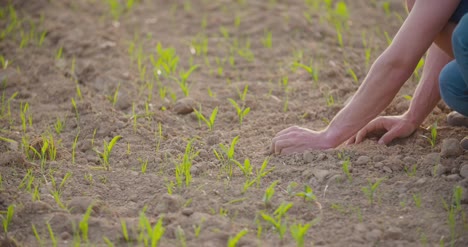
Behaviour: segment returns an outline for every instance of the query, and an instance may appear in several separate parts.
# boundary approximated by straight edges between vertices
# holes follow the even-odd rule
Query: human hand
[[[364,127],[354,136],[347,141],[347,144],[357,144],[361,142],[370,134],[383,131],[386,133],[382,135],[378,142],[380,144],[387,144],[397,138],[402,138],[410,136],[417,128],[418,126],[412,122],[407,119],[404,115],[400,116],[385,116],[379,117],[375,119],[370,122]]]
[[[332,148],[332,146],[328,142],[326,137],[325,132],[319,132],[296,126],[292,126],[279,132],[272,140],[271,152],[275,154],[286,154],[299,153],[303,152],[307,150],[315,150],[320,149],[320,150]]]

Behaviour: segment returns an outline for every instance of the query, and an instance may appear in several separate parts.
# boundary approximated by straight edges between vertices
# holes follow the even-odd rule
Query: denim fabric
[[[455,59],[445,66],[441,72],[439,79],[441,96],[449,107],[465,116],[468,116],[468,14],[465,14],[460,20],[452,35],[452,43]]]
[[[468,13],[468,0],[461,0],[460,4],[459,5],[451,17],[449,21],[452,22],[458,23],[465,14]]]

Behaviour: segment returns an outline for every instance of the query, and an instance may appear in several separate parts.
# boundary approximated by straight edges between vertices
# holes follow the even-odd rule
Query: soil
[[[9,62],[0,71],[2,102],[0,142],[0,211],[5,220],[8,206],[14,205],[14,214],[7,233],[0,229],[1,246],[54,246],[47,223],[53,231],[58,246],[69,246],[79,242],[84,246],[144,246],[139,225],[143,212],[153,227],[161,218],[165,231],[159,246],[225,246],[229,239],[245,228],[249,232],[238,241],[238,246],[297,246],[289,230],[295,224],[312,224],[305,238],[305,246],[468,246],[468,202],[467,153],[455,144],[468,134],[467,128],[447,126],[445,119],[450,110],[442,103],[432,112],[420,130],[408,138],[396,141],[387,146],[378,145],[373,137],[361,144],[286,156],[270,156],[271,137],[291,124],[321,130],[358,88],[349,68],[361,82],[368,69],[365,52],[367,46],[371,49],[370,64],[387,46],[386,33],[392,38],[407,15],[401,1],[346,1],[350,16],[342,32],[343,45],[339,44],[327,7],[319,1],[229,1],[225,0],[157,1],[136,1],[133,7],[112,15],[107,1],[84,0],[76,1],[17,0],[11,2],[22,25],[6,35],[0,42],[1,55]],[[199,66],[188,78],[189,96],[185,95],[174,78],[161,72],[158,80],[151,58],[162,57],[155,51],[158,43],[164,48],[172,47],[179,58],[175,76],[195,64]],[[267,174],[243,193],[246,177],[236,165],[226,160],[220,144],[227,146],[238,136],[234,159],[242,163],[248,158],[253,166],[253,180],[264,160],[268,158]],[[414,74],[383,114],[402,114],[406,109],[419,77]],[[176,185],[175,166],[183,162],[186,145],[192,142],[191,184]],[[281,222],[287,227],[283,241],[271,225],[262,218],[261,213],[272,215],[282,203],[293,203]],[[111,151],[108,170],[99,154],[109,140],[118,135],[122,137]],[[294,61],[317,65],[319,73],[317,82],[303,69],[293,67]],[[193,111],[193,107],[208,117],[217,106],[218,112],[212,131]],[[6,1],[1,2],[0,25],[3,31],[12,23]],[[236,111],[227,98],[251,109],[240,126]],[[79,227],[89,206],[92,210],[88,223],[88,242]],[[382,179],[371,202],[362,189]],[[277,180],[275,192],[269,203],[263,200],[266,189]],[[57,154],[40,154],[52,137]],[[434,147],[429,141],[432,132],[426,128],[437,122],[437,137]],[[316,198],[298,196],[309,185]],[[206,53],[194,44],[204,38],[208,41]],[[269,30],[272,34],[272,46],[268,47],[265,38]],[[20,42],[28,33],[35,33],[26,45]],[[349,177],[343,172],[343,164],[349,159]],[[126,239],[121,226],[125,221],[130,235]],[[27,103],[24,129],[20,113]],[[58,119],[63,121],[63,131],[55,131]],[[245,99],[241,100],[242,90],[249,85]],[[455,196],[456,187],[464,189],[460,196]],[[314,10],[307,3],[320,2]],[[62,206],[52,196],[59,195]],[[368,41],[365,48],[362,39],[364,35]],[[40,241],[35,236],[32,225],[37,231]]]

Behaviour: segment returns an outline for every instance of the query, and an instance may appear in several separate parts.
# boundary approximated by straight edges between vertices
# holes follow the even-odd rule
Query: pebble
[[[445,178],[446,181],[450,181],[455,182],[461,180],[461,177],[457,174],[449,174],[451,175],[447,175]]]
[[[186,216],[191,216],[194,212],[192,208],[185,208],[182,210],[182,214]]]
[[[71,239],[72,235],[71,237],[71,234],[65,231],[60,234],[60,238],[63,240],[67,240]]]
[[[464,164],[460,169],[460,173],[461,177],[466,178],[468,178],[468,164]]]
[[[369,156],[360,156],[355,162],[356,165],[368,165],[366,164],[370,163],[371,160]]]
[[[415,182],[415,185],[422,185],[426,183],[427,182],[427,178],[424,177],[419,179]]]
[[[404,158],[403,161],[403,162],[409,166],[411,166],[417,164],[417,160],[415,158],[408,156]]]
[[[466,137],[465,137],[460,141],[460,145],[464,150],[468,150],[468,136]]]
[[[303,160],[308,163],[310,163],[314,161],[314,154],[313,156],[312,152],[305,152],[303,155]]]
[[[442,157],[453,157],[461,155],[463,151],[458,140],[454,138],[448,138],[443,140],[442,145],[441,151],[440,153]]]
[[[382,162],[376,162],[374,165],[374,167],[379,169],[383,167],[384,165],[384,163]]]
[[[397,227],[391,226],[385,231],[384,235],[384,239],[387,240],[398,240],[402,238],[403,234],[401,229]]]
[[[448,171],[448,169],[444,166],[440,164],[437,164],[435,167],[429,168],[432,169],[431,172],[432,176],[436,177],[440,177],[442,175],[447,173]]]
[[[421,163],[425,166],[431,166],[431,167],[439,163],[440,161],[440,154],[438,153],[432,153],[425,155]]]
[[[193,112],[193,111],[197,104],[195,100],[191,98],[187,97],[185,98],[179,99],[175,104],[173,108],[174,111],[178,114],[184,115]]]
[[[392,173],[392,169],[387,166],[383,166],[382,169],[384,172],[388,173]]]
[[[317,178],[320,183],[324,182],[329,176],[330,178],[331,172],[327,170],[317,169],[312,171],[314,176]]]
[[[380,162],[385,160],[385,157],[382,155],[377,155],[373,157],[373,161],[376,162]]]

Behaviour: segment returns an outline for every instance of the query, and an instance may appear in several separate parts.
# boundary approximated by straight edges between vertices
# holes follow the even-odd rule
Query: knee
[[[453,32],[452,37],[452,42],[453,50],[455,51],[457,50],[468,51],[468,14],[465,14],[461,19],[457,26]]]
[[[457,81],[458,83],[459,78],[457,78],[457,68],[455,62],[452,61],[445,66],[440,73],[439,78],[439,88],[441,96],[444,100],[445,101],[453,96],[452,94],[457,91],[458,86]]]

